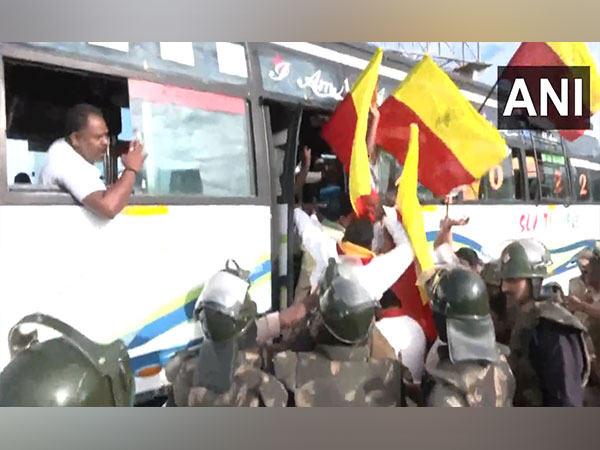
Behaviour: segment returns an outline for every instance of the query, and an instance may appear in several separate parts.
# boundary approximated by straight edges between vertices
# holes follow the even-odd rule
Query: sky
[[[480,42],[481,61],[493,64],[490,68],[479,74],[478,81],[491,85],[495,83],[497,76],[497,67],[504,65],[508,62],[520,44],[520,42]],[[600,42],[588,42],[588,47],[594,58],[597,66],[600,68]]]

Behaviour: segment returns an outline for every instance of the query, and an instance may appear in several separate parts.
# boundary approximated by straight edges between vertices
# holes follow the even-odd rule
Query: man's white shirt
[[[66,190],[78,201],[82,203],[83,199],[94,192],[107,190],[104,182],[100,179],[101,173],[99,169],[87,161],[78,153],[73,148],[64,138],[56,141],[49,147],[46,163],[40,174],[40,183],[46,186],[57,186]]]
[[[348,256],[339,256],[337,249],[337,242],[326,234],[303,210],[296,208],[294,212],[294,220],[304,248],[309,252],[316,262],[316,266],[311,276],[311,285],[314,289],[317,285],[328,264],[330,257],[343,264],[351,270],[363,288],[367,290],[374,300],[379,300],[385,291],[391,287],[410,265],[414,258],[414,252],[402,225],[396,220],[385,221],[384,224],[394,239],[396,247],[388,253],[374,257],[368,264],[362,265],[359,259]]]

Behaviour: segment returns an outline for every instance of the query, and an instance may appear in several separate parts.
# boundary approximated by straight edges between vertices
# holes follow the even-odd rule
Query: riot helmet
[[[482,278],[475,271],[462,267],[457,267],[448,269],[442,269],[436,272],[428,287],[432,303],[432,310],[440,339],[448,344],[451,362],[457,362],[471,360],[480,360],[495,361],[497,357],[495,333],[490,311],[487,289]]]
[[[548,268],[552,263],[551,257],[547,248],[540,242],[534,239],[529,238],[515,241],[509,244],[502,252],[500,259],[501,266],[500,271],[502,280],[511,279],[527,279],[531,280],[532,294],[534,299],[540,299],[543,279],[548,275]]]
[[[334,338],[343,343],[353,345],[361,344],[366,341],[374,321],[375,315],[379,307],[379,302],[372,298],[369,294],[358,282],[353,274],[353,270],[345,270],[344,264],[339,264],[331,258],[320,285],[319,300],[318,308],[325,327]]]
[[[33,314],[20,320],[9,332],[9,345],[13,358],[0,374],[0,406],[133,406],[135,390],[133,374],[125,344],[119,340],[106,345],[95,343],[68,325],[59,320],[43,314]],[[20,339],[19,327],[23,324],[39,324],[59,332],[60,337],[41,342],[33,340],[16,352],[15,339]]]
[[[201,325],[205,338],[219,342],[228,340],[245,332],[254,321],[257,309],[255,303],[251,300],[248,292],[250,285],[249,272],[241,269],[235,260],[227,260],[225,269],[218,272],[207,281],[196,303],[194,315]]]
[[[549,251],[542,243],[534,239],[522,239],[510,243],[502,252],[500,259],[502,279],[537,278],[545,278],[548,274],[548,268],[552,263]]]

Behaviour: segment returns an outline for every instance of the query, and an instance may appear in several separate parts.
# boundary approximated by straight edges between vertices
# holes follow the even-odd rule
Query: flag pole
[[[492,94],[498,85],[499,79],[497,78],[494,84],[491,88],[484,100],[480,106],[478,110],[479,113],[481,113],[485,105],[485,104]]]

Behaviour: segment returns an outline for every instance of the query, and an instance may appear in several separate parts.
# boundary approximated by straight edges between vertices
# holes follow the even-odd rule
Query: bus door
[[[278,251],[278,264],[273,264],[279,269],[279,275],[273,278],[279,280],[279,286],[273,286],[273,292],[280,292],[280,308],[287,306],[300,298],[295,295],[302,265],[302,255],[300,243],[294,233],[293,220],[293,207],[300,203],[307,213],[323,213],[329,205],[346,193],[347,179],[341,164],[321,136],[321,128],[329,118],[329,112],[322,109],[288,105],[277,102],[271,102],[267,104],[271,135],[270,155],[273,191],[276,198],[275,210],[278,217],[273,220],[278,235],[273,235],[273,242],[280,243]],[[305,148],[311,148],[311,161],[308,174],[303,185],[299,185],[297,175],[302,167]]]
[[[267,131],[267,139],[270,171],[271,175],[271,206],[272,210],[271,243],[273,308],[277,310],[285,309],[291,302],[288,293],[293,292],[294,282],[293,274],[294,262],[292,258],[294,245],[293,232],[293,209],[295,202],[294,194],[293,175],[296,164],[298,140],[302,111],[301,107],[297,104],[266,101],[264,105],[264,114]]]

